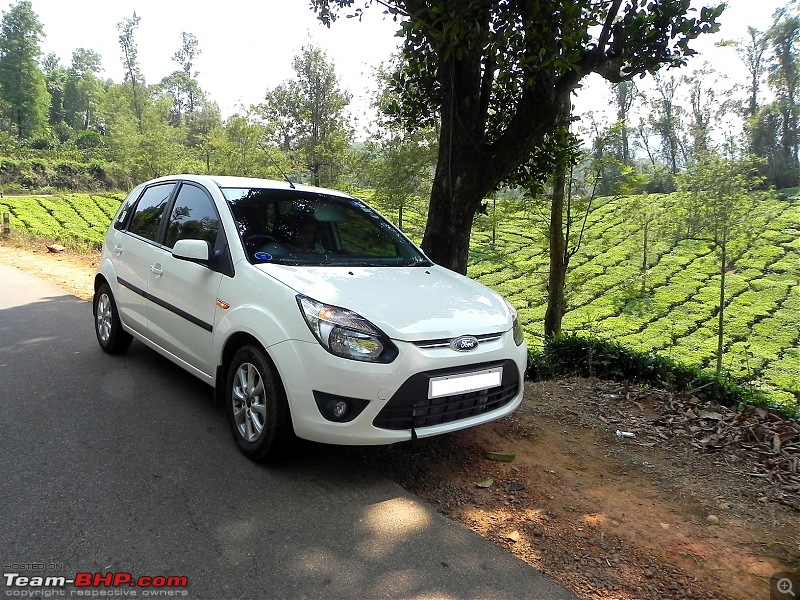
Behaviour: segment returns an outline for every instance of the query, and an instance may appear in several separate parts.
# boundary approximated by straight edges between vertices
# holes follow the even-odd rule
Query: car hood
[[[512,317],[508,308],[500,296],[477,282],[439,266],[420,267],[300,267],[262,263],[258,268],[297,292],[322,302],[355,311],[378,327],[391,338],[408,341],[416,341],[456,337],[460,335],[479,335],[502,332],[512,327]]]

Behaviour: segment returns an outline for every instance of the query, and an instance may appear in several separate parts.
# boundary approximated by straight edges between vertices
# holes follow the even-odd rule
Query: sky
[[[334,63],[342,88],[351,92],[355,103],[368,107],[370,100],[365,88],[373,87],[371,73],[395,51],[398,40],[394,35],[398,26],[378,10],[368,10],[360,24],[356,19],[341,18],[329,29],[320,23],[305,0],[32,0],[32,6],[43,26],[45,36],[41,44],[44,55],[52,52],[60,57],[62,66],[69,66],[73,50],[80,47],[95,50],[103,57],[103,77],[119,82],[124,78],[116,24],[135,13],[142,19],[135,33],[141,69],[147,83],[154,84],[170,73],[181,68],[172,58],[181,45],[181,33],[185,31],[197,37],[201,53],[196,62],[199,83],[211,99],[218,103],[224,117],[233,114],[240,105],[246,107],[263,101],[266,91],[293,77],[292,60],[309,42],[320,46]],[[12,5],[0,1],[5,12]]]
[[[369,104],[375,88],[373,70],[391,55],[400,40],[394,36],[398,26],[375,5],[365,12],[362,20],[340,18],[329,29],[317,21],[306,0],[31,0],[44,30],[43,53],[55,52],[65,67],[70,64],[73,50],[80,47],[96,50],[103,58],[103,77],[119,82],[124,78],[116,24],[136,12],[141,19],[136,35],[141,69],[147,83],[153,84],[180,67],[171,57],[181,46],[181,32],[190,32],[198,38],[201,53],[196,62],[199,83],[213,101],[218,103],[224,117],[233,114],[239,108],[262,102],[266,92],[294,75],[291,64],[304,45],[312,43],[322,48],[333,62],[342,87],[353,95],[352,110],[354,117],[369,121]],[[762,30],[769,26],[775,9],[786,4],[786,0],[729,0],[719,34],[695,41],[693,46],[704,54],[690,60],[687,71],[700,66],[704,59],[711,60],[715,69],[743,81],[744,71],[733,48],[715,48],[714,43],[723,39],[744,39],[748,24]],[[592,80],[578,96],[576,105],[579,109],[608,106],[606,87],[602,81]],[[12,5],[0,0],[4,13]]]

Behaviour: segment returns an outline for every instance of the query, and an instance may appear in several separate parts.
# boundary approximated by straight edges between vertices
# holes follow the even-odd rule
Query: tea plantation
[[[675,195],[653,195],[646,199],[654,218],[648,230],[648,251],[645,257],[642,221],[632,214],[628,198],[600,198],[589,214],[581,245],[571,260],[567,284],[568,311],[563,320],[564,331],[583,332],[624,344],[636,350],[655,352],[679,362],[711,368],[714,364],[720,275],[718,253],[708,241],[679,238],[669,218]],[[774,402],[792,407],[800,398],[800,200],[765,197],[749,220],[746,231],[731,243],[726,268],[725,349],[724,372],[737,380],[749,382],[769,392]],[[506,296],[517,307],[531,347],[541,347],[548,267],[546,209],[518,209],[514,205],[498,203],[498,219],[490,205],[487,216],[479,216],[473,233],[468,274]],[[12,228],[76,247],[101,245],[104,233],[123,196],[72,194],[48,197],[0,197],[0,212],[10,212]],[[403,229],[418,242],[424,226],[423,213],[405,210]],[[386,209],[383,214],[396,218],[396,212]]]
[[[124,195],[116,194],[89,195],[84,194],[64,194],[66,195],[26,197],[22,196],[0,197],[0,214],[10,212],[10,223],[13,230],[56,240],[69,247],[84,247],[88,245],[99,249],[102,244],[106,229],[119,207]]]
[[[718,253],[708,241],[680,239],[669,217],[677,195],[653,195],[646,198],[650,215],[648,254],[643,268],[643,227],[631,210],[628,197],[598,199],[588,217],[582,243],[570,262],[566,294],[569,308],[563,319],[563,331],[585,333],[624,344],[634,350],[657,353],[680,363],[714,369],[716,353],[720,269]],[[725,332],[723,374],[766,390],[774,403],[793,408],[800,400],[800,199],[766,196],[748,222],[744,233],[729,244],[726,272]],[[518,211],[498,203],[495,233],[491,229],[493,206],[488,206],[488,215],[479,217],[472,238],[468,275],[504,294],[517,307],[530,347],[541,347],[546,304],[548,267],[546,207]],[[423,217],[406,209],[403,228],[418,242],[424,229]]]

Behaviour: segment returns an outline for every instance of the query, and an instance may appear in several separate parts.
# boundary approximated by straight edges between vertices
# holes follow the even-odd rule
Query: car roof
[[[251,188],[285,190],[295,190],[304,192],[319,193],[349,198],[352,197],[340,191],[331,189],[304,185],[295,183],[291,184],[287,181],[235,176],[187,174],[177,174],[158,178],[152,181],[168,181],[178,179],[195,182],[207,185],[215,185],[221,188]]]

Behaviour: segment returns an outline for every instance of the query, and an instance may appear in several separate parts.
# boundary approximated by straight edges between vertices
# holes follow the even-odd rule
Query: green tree
[[[183,134],[181,130],[170,126],[164,116],[164,112],[169,110],[167,104],[160,106],[150,103],[141,106],[141,119],[134,115],[127,92],[122,86],[115,86],[107,95],[113,105],[104,107],[103,118],[107,125],[107,136],[111,159],[129,173],[133,181],[142,181],[171,173],[183,171],[184,159]]]
[[[784,188],[791,184],[792,179],[787,174],[786,156],[781,147],[781,136],[784,122],[778,104],[773,102],[761,107],[755,116],[748,121],[750,148],[753,154],[765,160],[759,168],[766,178],[766,183],[777,188]]]
[[[635,82],[627,80],[612,84],[614,105],[617,120],[615,125],[617,142],[616,147],[616,159],[626,166],[631,166],[632,162],[632,158],[630,148],[630,117],[633,104],[636,99],[639,95]]]
[[[791,3],[775,12],[773,25],[764,34],[750,27],[748,41],[737,43],[737,50],[749,73],[748,102],[743,112],[747,116],[746,129],[750,152],[764,159],[759,168],[766,179],[765,183],[779,188],[792,187],[800,183],[800,163],[798,159],[800,128],[800,107],[798,101],[800,78],[800,16],[793,12]],[[759,103],[759,90],[765,73],[774,98],[771,102],[764,104]]]
[[[368,156],[367,181],[375,190],[374,200],[387,210],[397,211],[397,224],[402,230],[404,226],[404,211],[421,203],[427,204],[436,163],[438,127],[428,127],[409,132],[392,121],[390,106],[398,100],[390,85],[391,72],[395,69],[398,56],[394,58],[395,64],[388,69],[384,66],[377,70],[376,76],[380,85],[373,103],[378,115],[375,131],[362,154]],[[416,209],[422,213],[423,206]]]
[[[201,52],[197,38],[192,33],[182,32],[182,46],[173,56],[173,60],[181,65],[182,69],[174,72],[164,78],[159,86],[172,100],[172,109],[171,120],[174,125],[179,125],[185,121],[192,121],[197,104],[203,99],[203,93],[196,78],[199,73],[193,68],[197,57]]]
[[[185,90],[187,111],[190,114],[194,112],[196,103],[200,97],[199,88],[196,79],[198,72],[194,70],[194,64],[201,51],[199,47],[199,42],[194,34],[186,32],[182,32],[182,46],[173,56],[173,60],[180,64],[184,73],[193,85],[187,85]]]
[[[138,49],[135,39],[135,32],[141,20],[134,10],[132,18],[126,18],[117,23],[120,47],[122,52],[122,61],[125,72],[125,83],[130,84],[133,109],[137,119],[139,131],[143,132],[143,93],[144,81],[142,77],[138,60]]]
[[[627,154],[630,161],[630,149],[625,150],[629,143],[627,139],[628,127],[625,120],[619,120],[609,126],[596,120],[595,115],[591,112],[581,117],[581,121],[587,125],[582,136],[590,147],[590,164],[585,166],[594,176],[598,196],[607,196],[618,193],[618,189],[622,182],[623,173],[628,169],[623,157]]]
[[[718,98],[721,87],[719,80],[715,77],[715,73],[707,63],[703,67],[682,79],[688,87],[690,106],[688,133],[688,150],[689,160],[694,160],[705,155],[710,151],[712,143],[711,135],[714,123],[719,121],[724,115],[725,107],[719,104]]]
[[[215,103],[203,100],[198,103],[188,126],[186,143],[195,150],[195,155],[201,164],[196,170],[205,169],[205,173],[211,173],[211,161],[215,146],[209,142],[213,139],[213,132],[222,128],[222,121],[219,106]]]
[[[350,144],[351,132],[346,119],[345,110],[350,101],[350,95],[340,89],[334,65],[319,47],[307,46],[295,57],[292,64],[297,78],[285,82],[267,93],[262,109],[263,114],[274,130],[273,137],[283,150],[296,152],[310,174],[313,185],[334,186],[344,169],[346,152]]]
[[[224,129],[225,136],[224,138],[228,151],[221,154],[221,172],[232,175],[253,176],[264,171],[261,154],[264,139],[267,134],[265,127],[259,123],[250,115],[235,114],[226,121]]]
[[[60,65],[59,58],[53,53],[49,53],[42,62],[42,69],[45,76],[46,88],[50,98],[49,123],[51,127],[64,122],[64,106],[65,90],[68,77],[67,71]]]
[[[259,118],[256,110],[252,107],[247,111],[242,111],[229,117],[221,127],[217,126],[209,130],[199,142],[198,148],[210,172],[229,175],[283,179],[284,173],[291,172],[294,166],[285,153],[269,144],[271,131]]]
[[[651,103],[650,126],[660,139],[660,147],[662,156],[671,174],[676,175],[685,162],[685,149],[680,134],[683,129],[685,110],[678,104],[676,96],[680,83],[680,79],[673,76],[667,78],[656,76],[655,81],[656,96]]]
[[[48,118],[49,98],[46,87],[45,79],[37,61],[41,54],[40,41],[44,35],[42,26],[29,0],[21,0],[10,8],[8,12],[3,11],[3,17],[0,23],[0,93],[3,115],[10,124],[13,132],[19,139],[28,139],[40,134],[46,129]]]
[[[625,205],[625,217],[634,223],[641,234],[639,248],[641,252],[641,259],[639,263],[639,287],[638,294],[641,299],[647,295],[647,285],[651,262],[652,246],[658,232],[658,227],[662,209],[662,203],[656,202],[648,193],[638,193],[629,197]]]
[[[277,146],[285,152],[289,152],[297,147],[302,136],[303,128],[303,111],[300,99],[299,87],[295,81],[285,81],[267,93],[265,102],[260,108],[263,115],[270,123],[273,131],[272,140]]]
[[[544,146],[567,112],[572,91],[586,75],[596,72],[610,81],[623,81],[664,66],[679,66],[693,53],[688,43],[703,33],[717,30],[716,20],[724,7],[702,8],[696,16],[688,16],[690,0],[655,0],[645,3],[616,0],[524,0],[517,2],[428,0],[385,0],[377,2],[400,23],[403,46],[403,66],[393,79],[401,101],[396,108],[397,118],[412,129],[440,119],[439,153],[422,247],[434,261],[461,273],[466,272],[470,233],[474,216],[486,195],[523,170],[525,176],[543,181],[553,160],[535,149]],[[311,5],[322,21],[329,24],[344,11],[356,16],[374,3],[370,0],[311,0]],[[543,158],[543,163],[531,163],[531,157]]]
[[[68,71],[68,77],[65,88],[64,106],[65,120],[75,131],[82,131],[94,126],[96,109],[104,88],[98,78],[102,61],[101,56],[93,50],[83,48],[79,48],[73,51],[71,65]]]
[[[750,216],[757,207],[758,194],[749,192],[759,185],[754,163],[748,159],[726,159],[714,154],[707,154],[693,163],[679,179],[681,191],[685,192],[680,212],[690,220],[689,228],[694,230],[692,237],[705,240],[712,244],[719,254],[719,298],[717,308],[718,323],[717,330],[716,374],[721,373],[723,359],[726,295],[725,287],[730,255],[729,245],[735,237],[747,234]]]
[[[430,194],[432,176],[435,167],[436,149],[435,130],[427,129],[408,133],[385,130],[372,142],[374,151],[369,179],[375,190],[374,198],[383,208],[397,211],[397,226],[402,229],[404,225],[404,211]]]
[[[780,118],[779,144],[779,175],[774,183],[778,188],[796,186],[800,181],[800,164],[798,156],[800,128],[800,107],[798,103],[800,80],[800,16],[790,12],[787,6],[776,13],[775,21],[768,34],[773,56],[769,69],[769,81],[775,91],[776,99],[771,112]]]
[[[748,26],[748,39],[744,42],[735,42],[736,49],[740,59],[747,69],[748,77],[747,95],[748,99],[746,104],[745,115],[749,118],[753,118],[759,110],[759,94],[765,69],[765,53],[768,47],[768,37],[754,27]]]

